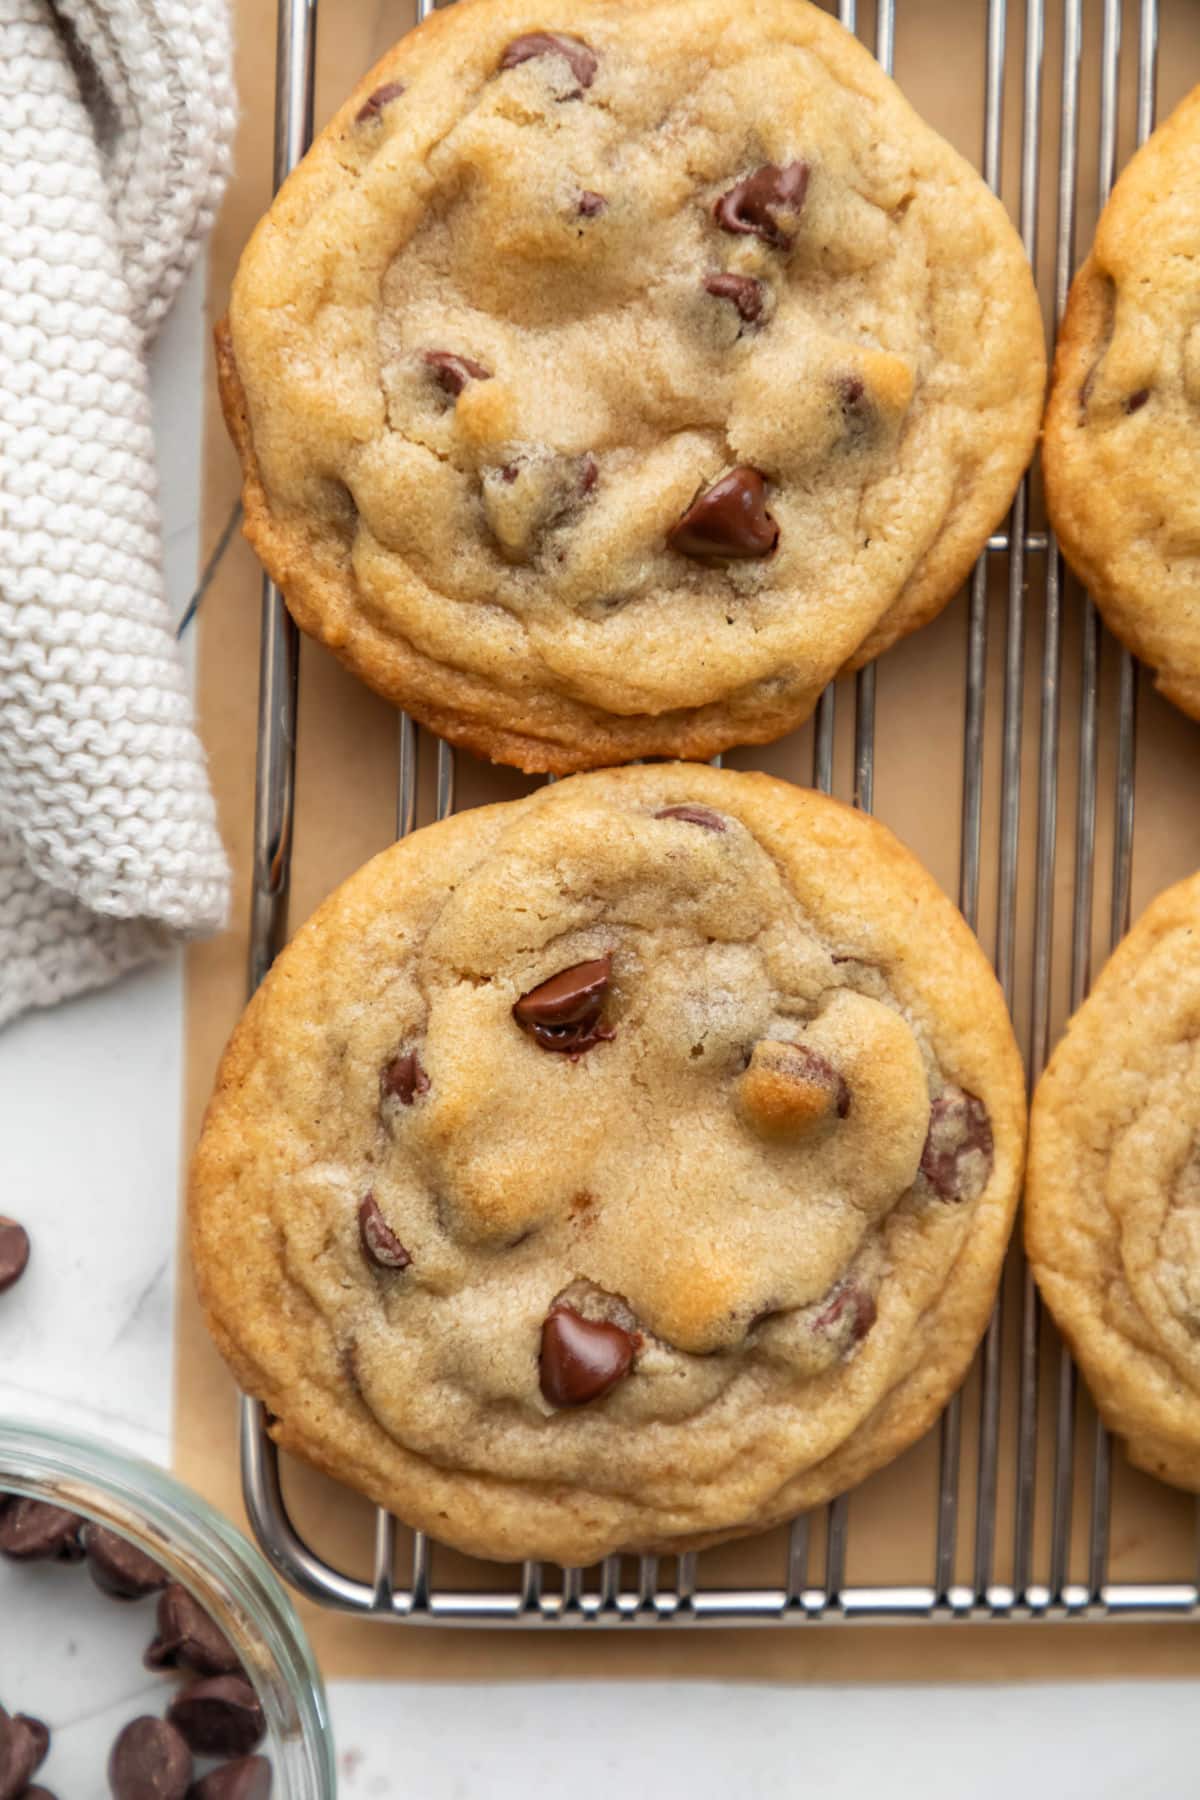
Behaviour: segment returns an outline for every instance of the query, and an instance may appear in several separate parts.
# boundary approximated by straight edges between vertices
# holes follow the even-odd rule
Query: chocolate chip
[[[0,1294],[12,1287],[24,1273],[29,1260],[30,1242],[27,1232],[21,1225],[6,1217],[0,1216]]]
[[[41,1767],[49,1752],[51,1736],[49,1729],[43,1721],[28,1715],[19,1714],[15,1716],[17,1723],[24,1726],[33,1741],[35,1758],[33,1766],[35,1770]]]
[[[445,351],[430,350],[423,353],[423,361],[433,371],[438,384],[446,394],[457,398],[471,380],[491,380],[491,371],[472,358]]]
[[[776,549],[780,528],[766,510],[764,478],[752,467],[738,466],[699,495],[666,536],[672,549],[694,560],[709,562],[765,557]]]
[[[83,1522],[79,1515],[36,1499],[15,1496],[0,1511],[0,1554],[13,1561],[53,1560],[71,1562],[80,1561],[84,1554],[78,1535]]]
[[[577,207],[579,215],[590,218],[596,216],[606,209],[608,203],[604,195],[591,190],[583,190],[579,196]]]
[[[20,1800],[56,1800],[56,1796],[40,1785],[33,1785],[26,1788],[20,1796]]]
[[[742,320],[747,323],[754,323],[761,317],[764,301],[763,283],[755,278],[731,273],[720,272],[707,275],[704,284],[706,291],[712,296],[731,302]]]
[[[951,1084],[932,1104],[927,1137],[920,1160],[920,1171],[941,1199],[951,1201],[976,1199],[983,1190],[991,1174],[994,1148],[993,1135],[986,1109],[978,1098]]]
[[[599,474],[599,467],[596,457],[588,451],[580,459],[579,492],[585,496],[593,490],[598,480]]]
[[[429,1079],[420,1062],[416,1050],[398,1053],[385,1067],[380,1078],[382,1095],[396,1097],[403,1106],[411,1106],[417,1096],[422,1095],[429,1090]]]
[[[108,1780],[114,1800],[185,1800],[192,1772],[192,1757],[183,1735],[174,1725],[158,1718],[144,1716],[131,1721],[120,1733],[113,1746],[108,1765]]]
[[[1125,409],[1127,414],[1132,414],[1137,412],[1147,403],[1150,396],[1150,391],[1147,387],[1138,390],[1127,398]]]
[[[271,1763],[263,1756],[246,1756],[219,1766],[189,1788],[187,1800],[269,1800],[272,1783]]]
[[[383,1269],[402,1271],[411,1265],[412,1257],[386,1222],[373,1194],[368,1193],[360,1205],[358,1214],[360,1238],[364,1252],[370,1261]]]
[[[755,1044],[738,1086],[739,1105],[755,1128],[769,1134],[796,1138],[826,1125],[832,1115],[844,1120],[850,1110],[853,1096],[844,1078],[824,1056],[806,1045],[780,1040],[764,1039]]]
[[[26,1720],[19,1716],[11,1718],[0,1710],[0,1800],[15,1800],[24,1793],[31,1777],[43,1758],[39,1753],[39,1742]]]
[[[577,1057],[601,1041],[611,1040],[614,1031],[601,1023],[603,1006],[611,976],[612,959],[610,955],[568,967],[520,997],[512,1008],[513,1017],[520,1027],[532,1035],[541,1048]]]
[[[717,813],[705,807],[692,804],[679,804],[662,809],[653,816],[658,820],[669,819],[678,820],[723,834],[727,828],[726,820]]]
[[[599,63],[592,50],[581,40],[570,35],[544,32],[534,32],[515,38],[506,48],[499,66],[501,70],[509,70],[529,60],[548,55],[558,55],[567,61],[581,90],[591,87]]]
[[[804,203],[810,172],[806,162],[796,161],[783,166],[767,164],[728,190],[715,202],[714,217],[721,228],[732,233],[756,235],[777,248],[789,248],[792,240],[779,221],[778,214],[798,215]]]
[[[168,1709],[168,1719],[196,1754],[226,1757],[244,1756],[256,1747],[266,1730],[262,1708],[252,1687],[242,1676],[220,1676],[195,1683],[176,1696]]]
[[[377,119],[388,104],[403,95],[406,86],[398,80],[384,84],[372,93],[356,114],[355,122],[359,124]]]
[[[852,1342],[859,1342],[868,1334],[877,1317],[877,1307],[873,1295],[858,1282],[848,1281],[836,1290],[829,1304],[818,1314],[813,1322],[815,1329],[831,1333],[839,1328],[847,1332]]]
[[[157,1610],[157,1635],[147,1650],[144,1660],[147,1667],[156,1670],[185,1667],[201,1675],[237,1674],[242,1670],[237,1654],[222,1631],[182,1584],[172,1582],[160,1595]]]
[[[82,1529],[81,1540],[87,1554],[89,1571],[96,1586],[111,1597],[124,1600],[140,1599],[165,1587],[170,1579],[167,1572],[140,1549],[109,1529],[90,1522]]]
[[[543,1323],[539,1367],[540,1388],[546,1399],[557,1408],[582,1405],[603,1397],[628,1373],[640,1339],[616,1324],[586,1319],[568,1305],[553,1306]]]

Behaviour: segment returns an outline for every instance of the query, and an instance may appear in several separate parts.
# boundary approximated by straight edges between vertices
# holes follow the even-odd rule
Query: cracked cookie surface
[[[1067,1030],[1036,1090],[1032,1109],[1025,1223],[1028,1255],[1041,1288],[1110,1429],[1124,1438],[1131,1460],[1158,1477],[1200,1491],[1200,876],[1171,887],[1150,905],[1115,952]]]
[[[1043,461],[1048,510],[1065,554],[1096,600],[1108,625],[1153,671],[1158,688],[1192,717],[1200,718],[1200,298],[1195,271],[1200,252],[1200,94],[1196,88],[1129,162],[1100,218],[1093,246],[1072,287],[1059,339],[1044,435]]]
[[[457,743],[530,769],[565,770],[652,754],[707,756],[735,741],[766,741],[802,721],[828,678],[932,617],[955,591],[1006,505],[1034,444],[1044,385],[1042,330],[1028,262],[1002,208],[969,166],[914,113],[863,47],[807,1],[567,0],[548,17],[521,0],[460,0],[407,37],[366,78],[291,177],[245,251],[219,342],[224,404],[245,465],[247,531],[299,621],[374,686]]]
[[[855,1483],[926,1430],[962,1376],[987,1318],[1015,1207],[1025,1137],[1023,1077],[999,989],[974,939],[944,894],[881,825],[830,800],[761,776],[666,764],[589,774],[422,830],[367,865],[329,899],[279,958],[228,1047],[191,1174],[193,1262],[211,1328],[241,1382],[269,1406],[280,1441],[441,1539],[481,1555],[584,1563],[618,1548],[683,1548],[774,1523]]]

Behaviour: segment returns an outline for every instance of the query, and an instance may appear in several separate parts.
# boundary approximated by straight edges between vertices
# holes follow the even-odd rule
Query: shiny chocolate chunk
[[[1127,414],[1135,413],[1145,406],[1150,397],[1150,389],[1143,388],[1130,395],[1126,402],[1125,410]]]
[[[428,1077],[419,1060],[417,1051],[400,1052],[385,1066],[380,1078],[381,1094],[398,1099],[403,1106],[411,1106],[417,1097],[427,1092],[430,1085]]]
[[[189,1788],[187,1800],[269,1800],[272,1787],[272,1769],[268,1760],[261,1756],[245,1756],[219,1766]]]
[[[692,804],[681,804],[663,808],[653,816],[658,820],[670,819],[688,823],[702,828],[724,834],[727,828],[726,820],[719,814],[703,806]]]
[[[596,216],[606,209],[608,203],[604,195],[592,190],[583,190],[578,197],[577,211],[581,216],[589,218]]]
[[[157,1610],[157,1634],[145,1653],[145,1665],[153,1670],[185,1667],[200,1675],[240,1674],[241,1666],[237,1654],[221,1630],[182,1584],[171,1582],[160,1595]]]
[[[168,1719],[196,1754],[223,1757],[245,1756],[255,1748],[265,1733],[265,1719],[261,1705],[253,1689],[243,1676],[220,1676],[196,1682],[179,1693],[168,1708]]]
[[[613,1323],[586,1319],[568,1305],[554,1305],[543,1324],[539,1367],[540,1389],[550,1405],[563,1408],[587,1404],[608,1394],[628,1373],[640,1338]]]
[[[559,972],[518,999],[512,1009],[514,1019],[543,1049],[578,1056],[599,1042],[611,1040],[614,1031],[602,1023],[603,1007],[611,976],[612,954],[602,958],[574,965]]]
[[[360,1205],[358,1215],[360,1239],[365,1254],[370,1261],[381,1268],[400,1272],[411,1265],[412,1257],[387,1223],[373,1194],[368,1193]]]
[[[39,1739],[30,1727],[30,1722],[21,1716],[10,1717],[0,1709],[0,1800],[15,1800],[24,1793],[33,1774],[44,1756]]]
[[[13,1287],[24,1273],[29,1260],[30,1250],[30,1240],[24,1227],[9,1218],[0,1216],[0,1294]]]
[[[707,275],[704,284],[706,291],[714,297],[731,302],[742,320],[750,325],[761,318],[764,302],[764,291],[762,282],[755,278],[734,273],[720,272]]]
[[[79,1515],[40,1500],[16,1496],[0,1506],[0,1554],[12,1561],[54,1560],[68,1562],[80,1561],[84,1555],[79,1535],[83,1521]]]
[[[953,1085],[948,1085],[931,1106],[928,1133],[920,1161],[920,1171],[941,1200],[956,1202],[976,1199],[985,1187],[992,1171],[994,1146],[992,1130],[986,1108],[978,1098]]]
[[[797,216],[804,204],[810,172],[807,163],[797,161],[781,166],[768,163],[726,191],[715,203],[714,216],[720,228],[732,233],[756,235],[773,246],[784,249],[789,248],[793,238],[780,222],[780,216]]]
[[[447,395],[457,398],[471,380],[491,380],[491,371],[472,358],[445,351],[431,350],[423,353],[423,361],[433,372],[437,383]]]
[[[372,92],[355,116],[355,122],[361,124],[377,119],[387,105],[404,94],[405,86],[402,82],[394,81],[382,85]]]
[[[836,1289],[831,1299],[813,1321],[814,1329],[831,1334],[844,1334],[853,1342],[858,1343],[868,1334],[877,1317],[877,1307],[873,1295],[856,1281],[846,1281]]]
[[[598,65],[598,59],[590,48],[581,40],[570,35],[544,32],[534,32],[515,38],[506,48],[499,66],[501,70],[510,70],[530,60],[549,55],[558,55],[567,61],[579,85],[577,92],[591,87]]]
[[[764,479],[754,468],[740,465],[699,495],[666,536],[671,548],[695,561],[714,562],[764,557],[774,553],[779,537],[779,526],[766,510]]]
[[[185,1800],[192,1773],[192,1757],[182,1733],[168,1722],[150,1715],[132,1720],[120,1733],[113,1746],[108,1765],[108,1780],[114,1800]]]
[[[93,1522],[82,1527],[81,1540],[87,1555],[88,1569],[96,1586],[111,1597],[124,1600],[139,1599],[163,1589],[169,1581],[168,1573],[144,1552],[114,1531]]]

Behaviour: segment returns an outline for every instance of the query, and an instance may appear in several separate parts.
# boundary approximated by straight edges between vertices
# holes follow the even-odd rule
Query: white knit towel
[[[223,0],[0,0],[0,1021],[102,983],[186,937],[220,928],[228,907],[228,875],[187,686],[166,607],[145,352],[209,228],[226,177],[233,124],[229,22]]]

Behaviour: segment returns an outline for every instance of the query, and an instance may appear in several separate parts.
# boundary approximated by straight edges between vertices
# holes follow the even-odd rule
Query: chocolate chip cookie
[[[1073,285],[1059,339],[1046,422],[1043,460],[1049,513],[1067,559],[1089,588],[1111,630],[1153,670],[1159,689],[1191,716],[1200,718],[1200,298],[1194,273],[1200,250],[1200,93],[1198,87],[1152,136],[1123,172],[1099,221],[1095,242]]]
[[[1150,906],[1113,955],[1054,1055],[1036,1091],[1032,1110],[1025,1232],[1029,1256],[1037,1281],[1110,1429],[1124,1438],[1131,1461],[1163,1479],[1200,1490],[1200,984],[1200,875],[1173,886]]]
[[[615,1549],[682,1549],[768,1525],[849,1487],[924,1432],[963,1376],[988,1314],[1012,1220],[1023,1157],[1025,1108],[1021,1068],[998,987],[971,933],[929,876],[881,825],[824,797],[757,775],[664,764],[590,774],[426,828],[384,853],[336,891],[281,955],[228,1046],[189,1182],[191,1243],[201,1296],[217,1341],[243,1385],[267,1403],[279,1441],[441,1539],[479,1555],[584,1564]]]
[[[1042,330],[1029,266],[1003,209],[964,160],[922,122],[857,41],[807,0],[565,0],[548,14],[521,0],[461,0],[411,33],[366,77],[289,180],[245,252],[218,340],[225,411],[244,464],[247,532],[299,621],[369,683],[456,743],[530,770],[564,771],[651,755],[706,757],[732,743],[768,741],[805,719],[824,683],[932,617],[955,591],[1006,505],[1034,444],[1045,384]]]

